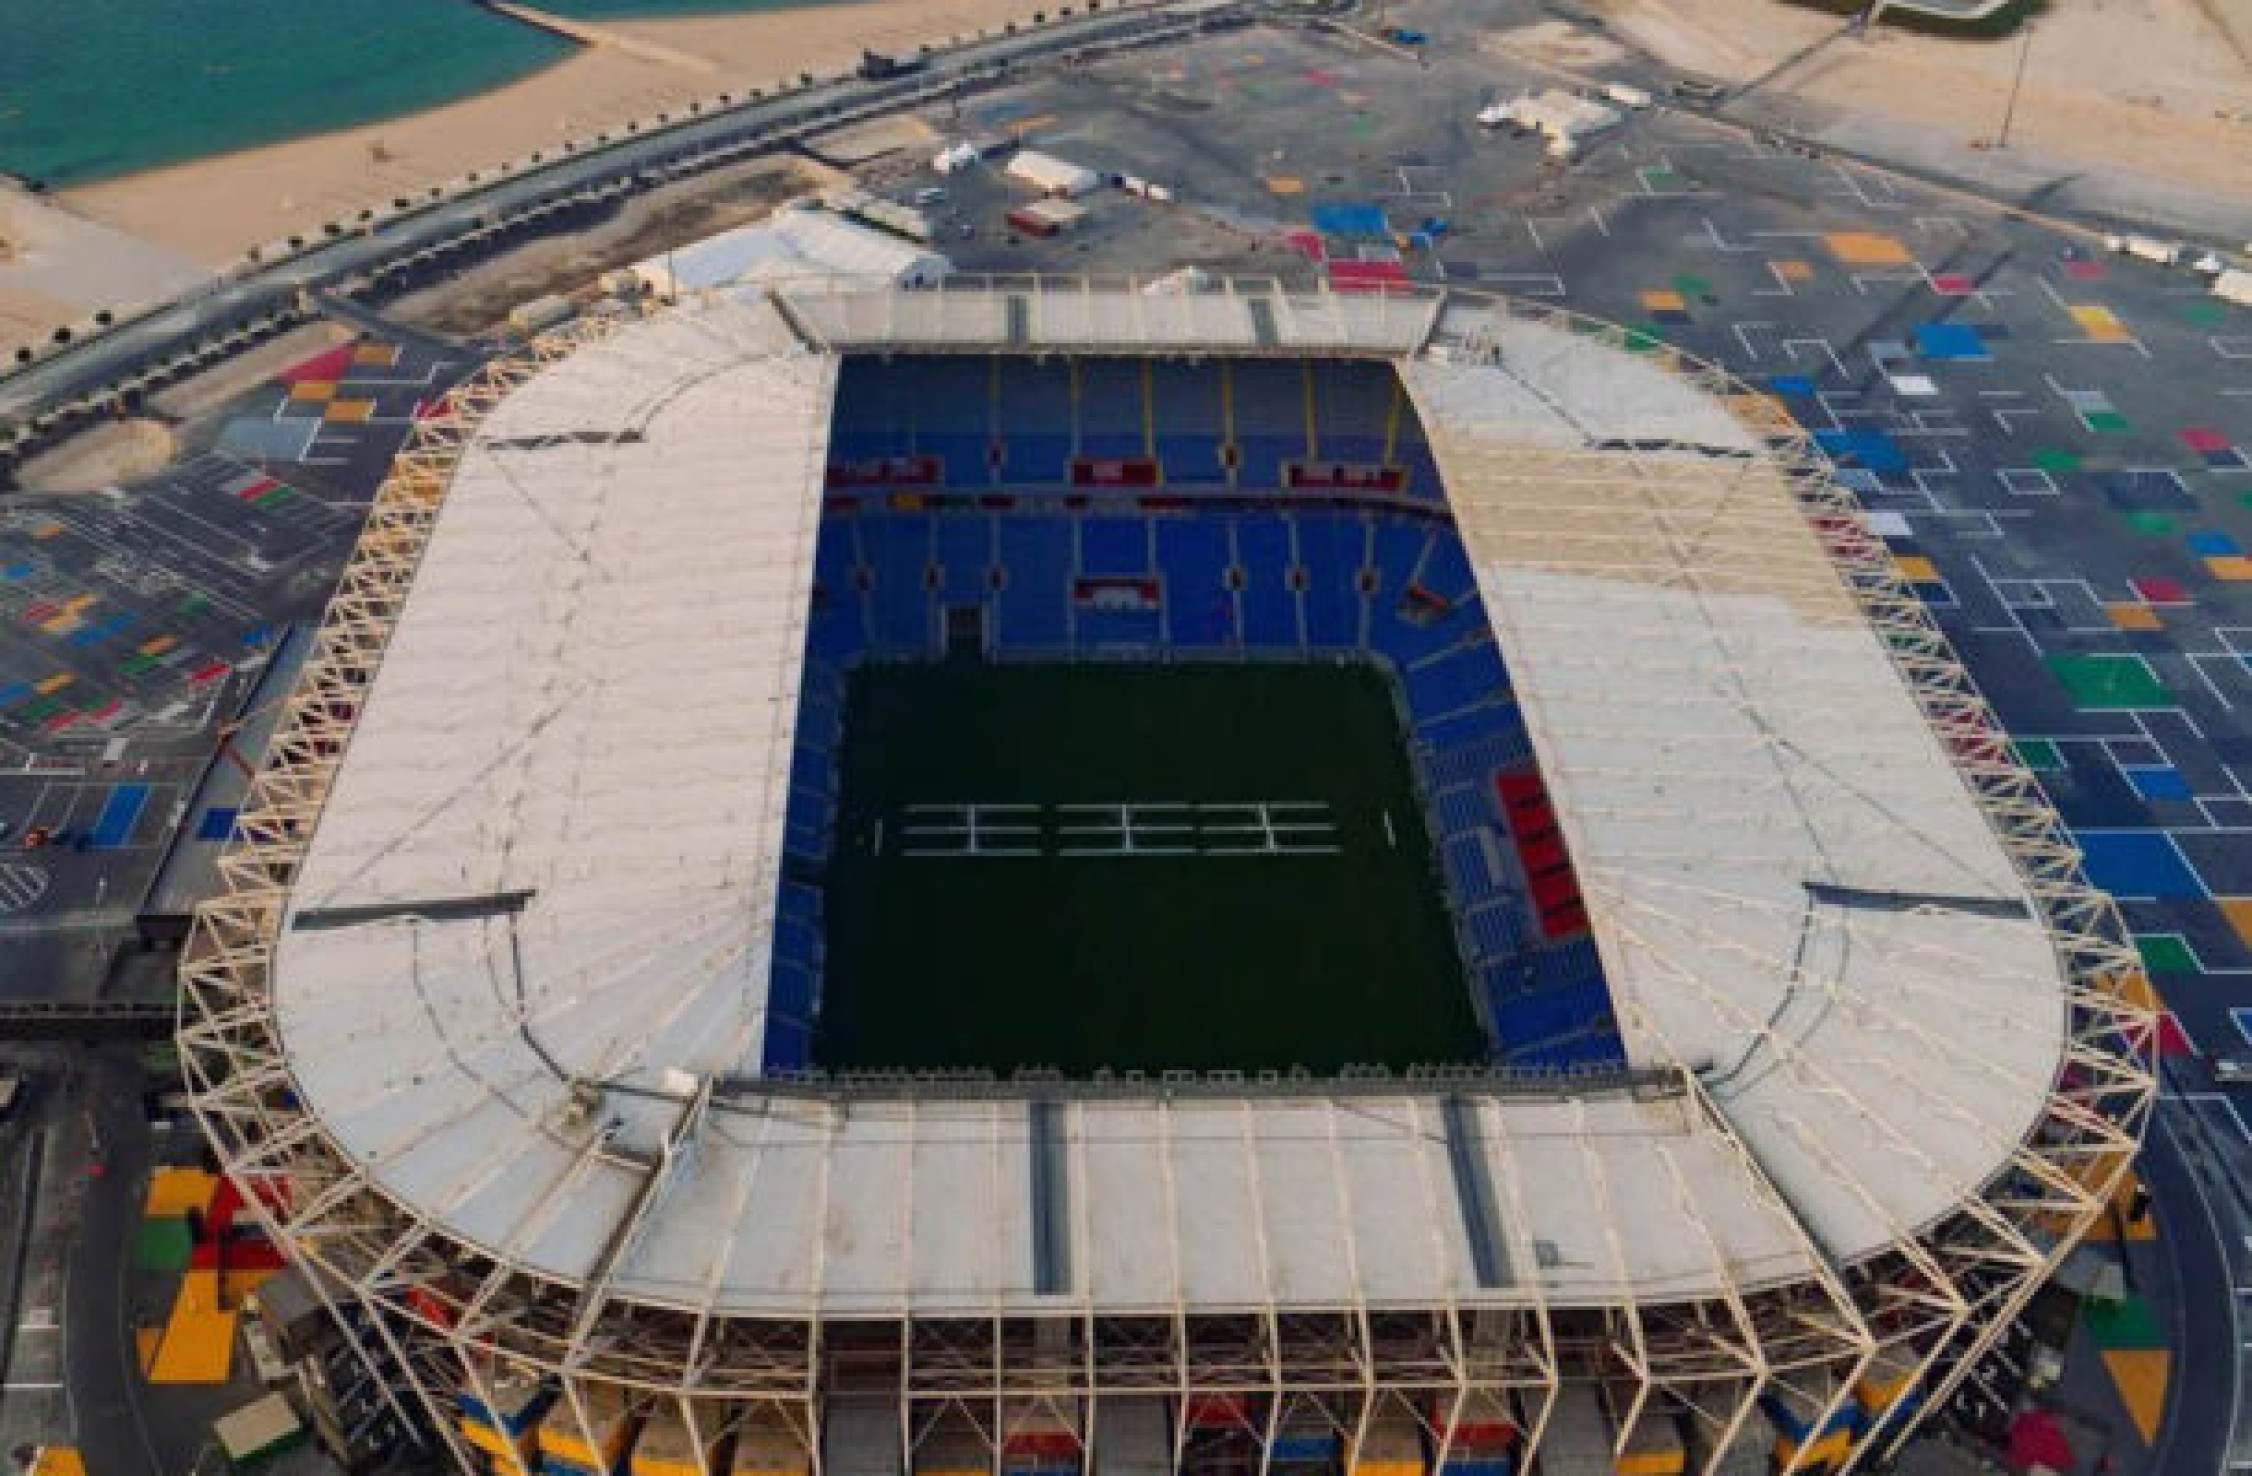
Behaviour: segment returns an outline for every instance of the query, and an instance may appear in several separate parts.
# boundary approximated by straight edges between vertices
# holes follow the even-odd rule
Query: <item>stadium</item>
[[[1842,1470],[1884,1459],[1961,1381],[2108,1204],[2154,1096],[2151,997],[2117,920],[1973,686],[1805,437],[1765,395],[1635,333],[1475,293],[1306,291],[1249,279],[1188,291],[1052,278],[894,292],[798,285],[574,324],[487,368],[424,421],[378,497],[186,953],[182,1058],[219,1157],[400,1402],[464,1470],[838,1476],[1113,1473],[1480,1476]]]

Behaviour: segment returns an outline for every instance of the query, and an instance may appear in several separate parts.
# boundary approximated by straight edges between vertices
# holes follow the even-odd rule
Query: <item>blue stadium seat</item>
[[[1495,771],[1527,756],[1530,752],[1520,715],[1513,704],[1505,703],[1467,709],[1416,726],[1417,737],[1434,749],[1434,778],[1442,783],[1483,782]]]
[[[1008,516],[996,520],[998,558],[1007,575],[998,601],[997,642],[1006,649],[1058,651],[1070,642],[1069,600],[1073,545],[1073,528],[1060,518]]]
[[[1091,458],[1126,458],[1148,456],[1146,413],[1149,407],[1144,392],[1144,365],[1130,360],[1086,359],[1077,361],[1077,454]]]
[[[1355,583],[1365,558],[1366,523],[1356,515],[1306,514],[1295,519],[1299,560],[1307,575],[1303,594],[1308,645],[1323,648],[1356,649],[1363,645],[1362,598]]]
[[[1117,575],[1138,576],[1150,573],[1150,532],[1147,518],[1090,517],[1075,520],[1079,533],[1078,572],[1087,575]]]
[[[1307,452],[1307,408],[1305,375],[1300,365],[1249,359],[1229,366],[1234,437],[1239,452],[1236,486],[1252,490],[1273,490],[1282,487],[1284,462],[1305,459]]]
[[[993,535],[991,519],[982,515],[950,515],[936,520],[935,556],[943,572],[942,595],[951,604],[982,601],[990,592],[990,573],[993,560]]]
[[[1492,703],[1507,695],[1507,679],[1495,646],[1491,640],[1475,640],[1438,652],[1407,667],[1401,676],[1413,721],[1420,724],[1478,705]]]
[[[1164,481],[1171,486],[1225,483],[1228,472],[1222,458],[1226,427],[1222,411],[1219,367],[1212,362],[1190,363],[1158,362],[1151,366],[1150,399]]]
[[[1261,516],[1244,518],[1236,524],[1236,551],[1244,579],[1241,600],[1244,645],[1251,648],[1296,650],[1303,647],[1298,596],[1286,581],[1292,562],[1290,525],[1279,517]]]
[[[853,575],[857,561],[855,524],[851,518],[825,518],[817,542],[815,573],[817,593],[809,612],[808,651],[831,665],[841,665],[859,655],[869,644],[865,605]]]
[[[1441,852],[1443,869],[1459,905],[1466,907],[1495,893],[1498,885],[1489,868],[1484,847],[1475,833],[1461,833],[1452,836],[1443,843]]]
[[[1396,379],[1390,365],[1363,361],[1344,361],[1312,365],[1315,402],[1316,460],[1367,466],[1381,465],[1385,462],[1387,429]]]
[[[1226,573],[1231,561],[1226,523],[1214,517],[1167,518],[1156,523],[1158,560],[1164,588],[1168,641],[1176,646],[1204,648],[1232,645],[1236,632],[1236,596],[1226,585]]]
[[[1491,788],[1481,785],[1457,784],[1437,792],[1433,801],[1441,834],[1450,837],[1496,823],[1496,812],[1489,798]]]
[[[1137,649],[1155,653],[1162,637],[1161,611],[1153,610],[1127,610],[1099,609],[1081,606],[1074,613],[1074,645],[1082,651]]]
[[[1460,538],[1450,530],[1443,530],[1430,538],[1428,552],[1416,577],[1423,586],[1438,596],[1460,604],[1475,594],[1475,582],[1466,551]]]
[[[895,515],[861,521],[862,547],[874,570],[874,587],[871,594],[876,644],[894,654],[913,656],[930,655],[933,645],[933,594],[926,584],[932,565],[932,521],[922,515]]]
[[[999,365],[995,402],[1001,407],[1002,481],[1018,485],[1052,485],[1066,482],[1072,449],[1072,410],[1070,372],[1063,362],[1010,357],[991,361]]]

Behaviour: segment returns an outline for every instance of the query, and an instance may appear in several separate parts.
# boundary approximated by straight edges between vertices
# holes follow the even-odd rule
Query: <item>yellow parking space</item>
[[[356,347],[351,358],[356,366],[371,367],[395,367],[401,352],[396,346],[384,344],[367,344]]]
[[[2156,611],[2147,605],[2137,602],[2118,602],[2105,605],[2106,612],[2115,627],[2122,630],[2144,632],[2161,630],[2162,623]]]
[[[291,386],[290,394],[292,399],[314,402],[324,402],[334,399],[339,387],[334,381],[314,380],[304,380]]]
[[[2204,561],[2209,573],[2216,579],[2228,582],[2239,582],[2252,581],[2252,557],[2232,555],[2209,557]]]
[[[2215,905],[2246,947],[2252,949],[2252,897],[2232,897],[2216,899]]]
[[[2109,308],[2097,305],[2068,306],[2067,311],[2089,341],[2105,343],[2121,343],[2134,341],[2132,334]]]
[[[324,423],[358,423],[367,421],[372,417],[375,407],[375,401],[364,399],[339,399],[327,404],[322,416]]]
[[[149,1183],[144,1206],[144,1215],[151,1218],[183,1216],[192,1212],[201,1213],[207,1209],[217,1181],[213,1174],[191,1167],[162,1167],[155,1171]]]
[[[2163,1349],[2107,1349],[2102,1355],[2105,1366],[2145,1444],[2151,1444],[2155,1439],[2165,1405],[2165,1396],[2170,1374],[2170,1354]]]
[[[1303,194],[1305,187],[1302,179],[1296,176],[1286,175],[1267,176],[1263,183],[1270,194],[1279,197],[1293,197]]]
[[[1824,239],[1829,250],[1841,262],[1850,266],[1904,266],[1914,264],[1913,255],[1901,241],[1889,235],[1872,232],[1839,232],[1827,234]]]
[[[1894,560],[1895,567],[1901,578],[1911,583],[1939,583],[1940,577],[1932,559],[1920,555],[1897,555]]]
[[[1684,297],[1679,291],[1665,290],[1650,290],[1640,293],[1640,301],[1644,309],[1651,312],[1686,312],[1687,305]]]
[[[1812,263],[1799,259],[1770,260],[1769,266],[1774,275],[1787,282],[1800,282],[1811,280],[1815,275],[1815,269]]]

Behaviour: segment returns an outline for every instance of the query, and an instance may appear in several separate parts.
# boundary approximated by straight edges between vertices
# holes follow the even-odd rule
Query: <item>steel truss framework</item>
[[[671,1412],[701,1437],[747,1423],[796,1448],[818,1474],[824,1406],[862,1397],[896,1401],[903,1463],[936,1431],[972,1432],[993,1461],[1013,1430],[1059,1422],[1099,1445],[1107,1399],[1173,1394],[1175,1454],[1186,1448],[1188,1395],[1242,1393],[1261,1457],[1285,1422],[1325,1421],[1355,1448],[1375,1423],[1414,1420],[1444,1456],[1459,1420],[1510,1407],[1536,1453],[1561,1386],[1599,1380],[1616,1414],[1621,1447],[1646,1411],[1690,1416],[1703,1470],[1722,1470],[1762,1395],[1773,1391],[1826,1424],[1872,1367],[1912,1368],[1930,1409],[1944,1400],[2108,1204],[2137,1145],[2153,1100],[2153,1000],[2112,902],[2086,884],[2075,848],[1961,664],[1807,438],[1773,402],[1712,366],[1664,349],[1656,360],[1728,406],[1763,442],[1851,598],[1880,638],[2041,912],[2064,976],[2068,1034],[2041,1117],[1977,1193],[1932,1224],[1902,1225],[1888,1249],[1841,1266],[1804,1239],[1810,1274],[1790,1285],[1739,1286],[1679,1163],[1665,1153],[1683,1234],[1710,1251],[1712,1278],[1693,1294],[1564,1303],[1527,1279],[1510,1305],[1211,1310],[1180,1302],[1164,1313],[1121,1315],[1089,1302],[1031,1316],[1000,1308],[979,1317],[746,1317],[715,1314],[716,1264],[703,1293],[666,1304],[548,1278],[452,1236],[434,1211],[392,1199],[304,1106],[271,1009],[269,966],[292,884],[460,459],[486,416],[521,383],[614,329],[599,319],[569,326],[484,369],[419,426],[382,486],[221,865],[226,892],[200,908],[183,966],[182,1055],[197,1112],[228,1173],[244,1183],[284,1181],[287,1195],[245,1200],[329,1295],[366,1305],[363,1352],[404,1372],[394,1398],[430,1411],[429,1425],[465,1470],[482,1464],[449,1418],[461,1390],[492,1400],[501,1380],[538,1375],[561,1388],[559,1412],[595,1444],[596,1405],[617,1394]],[[1659,459],[1608,451],[1553,454],[1528,475],[1633,481],[1670,475]],[[1733,1150],[1771,1208],[1782,1200],[1693,1073],[1674,1067],[1660,1076]],[[1482,296],[1476,304],[1625,348],[1623,329]],[[1496,1184],[1513,1264],[1539,1264],[1516,1175]],[[1852,1462],[1889,1456],[1922,1412],[1857,1447]],[[1394,1084],[1429,1116],[1460,1083]],[[1447,347],[1471,358],[1499,351],[1476,333]],[[1500,1144],[1509,1141],[1491,1101],[1476,1101]],[[1588,1174],[1607,1204],[1602,1161],[1588,1148]],[[1884,1089],[1830,1074],[1823,1091]],[[1605,1226],[1617,1265],[1626,1265],[1615,1221]],[[692,1458],[708,1473],[710,1443],[697,1438]],[[629,1216],[606,1264],[634,1234]]]

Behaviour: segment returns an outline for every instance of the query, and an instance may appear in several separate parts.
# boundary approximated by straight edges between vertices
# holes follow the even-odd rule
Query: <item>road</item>
[[[21,421],[137,375],[211,338],[295,305],[300,293],[341,286],[382,265],[452,242],[528,210],[602,190],[633,188],[637,177],[657,170],[673,176],[725,164],[846,122],[931,101],[961,88],[983,84],[1028,61],[1088,47],[1134,44],[1193,28],[1199,20],[1159,4],[1124,12],[1107,11],[1042,27],[1035,32],[975,42],[933,57],[927,66],[905,78],[881,82],[848,80],[736,108],[654,134],[643,134],[563,159],[362,234],[352,234],[265,269],[218,281],[168,307],[0,379],[0,424]]]
[[[2224,1100],[2208,1093],[2167,1096],[2154,1120],[2138,1165],[2165,1230],[2163,1245],[2172,1258],[2179,1323],[2178,1355],[2165,1422],[2149,1468],[2160,1476],[2252,1471],[2252,1430],[2246,1427],[2242,1322],[2252,1290],[2252,1217],[2248,1210],[2242,1164],[2232,1161],[2225,1137],[2208,1129],[2201,1110]]]
[[[88,1470],[118,1476],[155,1476],[162,1468],[147,1422],[124,1289],[129,1272],[128,1239],[138,1222],[140,1188],[148,1172],[148,1136],[140,1107],[141,1075],[132,1049],[112,1047],[89,1052],[75,1084],[97,1147],[91,1157],[99,1172],[87,1184],[69,1254],[64,1322],[68,1329],[64,1375],[72,1392],[79,1445]]]

